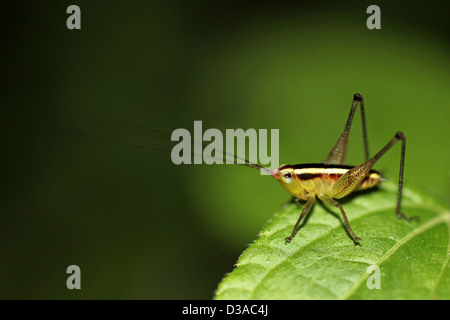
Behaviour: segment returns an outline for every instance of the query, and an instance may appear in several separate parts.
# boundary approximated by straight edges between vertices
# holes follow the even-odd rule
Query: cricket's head
[[[273,177],[292,195],[298,198],[302,198],[305,192],[299,181],[296,177],[293,166],[289,165],[284,165],[279,168],[271,171]]]

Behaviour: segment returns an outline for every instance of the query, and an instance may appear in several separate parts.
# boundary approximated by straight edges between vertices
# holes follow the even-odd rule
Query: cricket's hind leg
[[[367,136],[366,124],[364,106],[364,101],[362,95],[356,93],[353,98],[353,100],[350,113],[348,118],[343,132],[339,138],[335,145],[330,152],[327,158],[324,162],[326,164],[337,164],[344,165],[346,156],[348,138],[353,118],[358,104],[360,105],[362,120],[363,138],[365,150],[365,160],[369,160],[369,154]]]
[[[332,198],[337,199],[344,197],[353,191],[362,181],[369,172],[373,166],[396,142],[400,140],[402,141],[400,162],[399,177],[398,192],[396,212],[397,217],[399,217],[409,221],[417,217],[410,218],[401,212],[401,205],[403,184],[404,166],[405,159],[406,137],[402,132],[397,132],[393,138],[374,156],[362,164],[351,169],[342,176],[339,179],[333,187],[332,192],[329,196]]]

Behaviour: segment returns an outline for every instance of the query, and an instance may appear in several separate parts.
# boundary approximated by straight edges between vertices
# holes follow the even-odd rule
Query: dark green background
[[[155,143],[154,133],[144,128],[154,128],[169,132],[180,127],[192,130],[194,120],[202,120],[204,128],[280,129],[280,163],[319,162],[325,158],[344,126],[353,94],[359,92],[364,95],[371,153],[377,151],[400,129],[408,136],[405,186],[421,189],[447,199],[450,191],[449,148],[450,83],[448,2],[377,1],[315,1],[307,4],[243,3],[236,1],[87,1],[30,2],[18,1],[2,9],[2,67],[0,193],[0,298],[93,298],[210,299],[224,274],[231,271],[239,255],[289,196],[275,181],[247,168],[231,166],[174,166],[167,153],[120,144],[72,137],[73,132],[86,132],[89,137],[104,135],[141,143]],[[397,145],[375,166],[393,180],[397,177],[400,149]],[[361,129],[358,111],[350,142],[349,165],[362,162]],[[73,263],[81,267],[82,290],[71,291],[66,288],[66,268]],[[82,30],[68,30],[66,9],[71,3],[81,6]],[[381,7],[381,30],[368,30],[366,9],[372,3]],[[158,139],[158,144],[169,145],[169,141]]]

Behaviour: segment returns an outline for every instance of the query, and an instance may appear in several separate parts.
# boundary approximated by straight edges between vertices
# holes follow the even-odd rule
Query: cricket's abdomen
[[[320,197],[322,195],[331,195],[333,187],[336,183],[346,172],[350,170],[354,166],[317,164],[303,164],[301,165],[294,165],[292,167],[297,179],[306,192],[315,194]],[[370,170],[370,171],[355,189],[356,190],[362,190],[371,188],[379,184],[382,178],[380,173],[374,170]]]

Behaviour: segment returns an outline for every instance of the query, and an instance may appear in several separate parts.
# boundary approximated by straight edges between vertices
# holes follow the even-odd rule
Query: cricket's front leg
[[[308,198],[306,203],[297,222],[296,223],[292,232],[290,236],[284,239],[288,243],[290,243],[295,235],[296,234],[301,222],[305,216],[309,211],[313,204],[315,203],[316,199],[314,195],[310,195]]]

